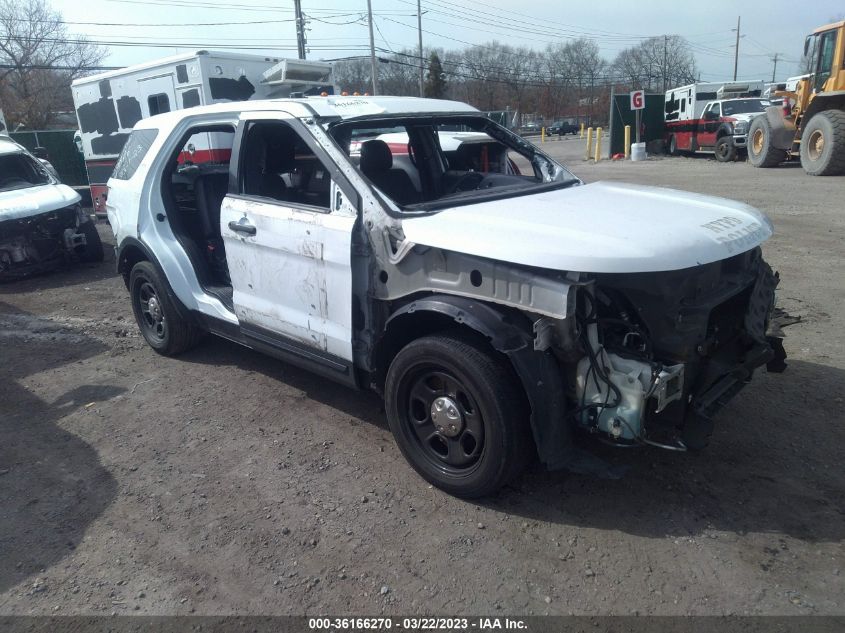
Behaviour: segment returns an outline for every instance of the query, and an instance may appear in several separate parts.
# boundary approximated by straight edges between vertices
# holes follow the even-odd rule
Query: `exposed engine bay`
[[[0,280],[14,279],[50,269],[70,261],[95,261],[102,258],[102,247],[94,225],[77,204],[70,206],[34,215],[0,221]]]
[[[578,428],[617,446],[649,444],[672,450],[703,449],[713,429],[712,416],[749,381],[755,368],[767,364],[769,371],[783,371],[785,355],[780,339],[767,333],[775,301],[775,289],[778,279],[756,248],[739,255],[693,269],[643,274],[597,274],[579,289],[576,318],[567,325],[557,322],[570,330],[558,336],[554,350],[575,373],[569,376],[570,414]]]

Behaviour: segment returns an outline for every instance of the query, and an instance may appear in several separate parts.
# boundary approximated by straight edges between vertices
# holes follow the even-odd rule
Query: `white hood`
[[[674,270],[705,264],[727,258],[757,246],[772,235],[772,224],[763,213],[747,205],[726,199],[667,189],[610,182],[599,182],[547,192],[451,208],[426,216],[404,219],[402,225],[406,238],[413,243],[524,265],[562,271],[605,273],[629,273]]]
[[[26,188],[0,192],[0,221],[23,218],[58,209],[72,205],[80,201],[80,196],[71,188],[62,184],[50,184]]]

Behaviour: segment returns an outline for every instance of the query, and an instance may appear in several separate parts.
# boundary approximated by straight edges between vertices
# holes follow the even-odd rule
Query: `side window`
[[[713,104],[711,109],[713,113],[717,116],[721,116],[721,104],[717,103]]]
[[[157,136],[159,130],[153,129],[139,129],[132,131],[118,159],[112,174],[112,178],[123,180],[128,180],[134,175],[143,159]]]
[[[825,83],[830,76],[832,71],[835,48],[837,36],[837,31],[829,31],[820,35],[819,48],[819,59],[818,66],[816,70],[815,87],[818,90],[822,90]]]
[[[150,116],[152,116],[170,111],[169,97],[163,93],[151,95],[148,98],[148,105]]]
[[[330,207],[331,172],[294,129],[284,122],[252,122],[247,129],[241,150],[240,179],[240,192],[245,195],[267,198],[281,202],[306,205],[328,211]]]

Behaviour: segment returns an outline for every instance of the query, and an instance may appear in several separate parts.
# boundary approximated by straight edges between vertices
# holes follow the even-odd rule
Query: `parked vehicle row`
[[[672,156],[684,152],[713,152],[720,162],[734,161],[745,151],[749,126],[752,119],[766,110],[771,102],[760,97],[764,88],[764,81],[751,82],[715,83],[696,83],[667,91],[665,98],[665,117],[664,140],[668,151]]]

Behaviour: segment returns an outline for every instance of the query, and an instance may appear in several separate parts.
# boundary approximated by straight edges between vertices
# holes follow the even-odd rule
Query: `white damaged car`
[[[717,412],[764,365],[777,372],[785,368],[782,343],[769,330],[778,278],[762,258],[761,245],[773,232],[764,214],[738,202],[670,190],[606,182],[585,184],[541,150],[461,102],[392,97],[325,97],[221,104],[168,113],[140,121],[129,138],[109,182],[108,215],[116,234],[118,262],[141,333],[155,350],[168,356],[186,351],[208,331],[298,365],[353,388],[372,388],[385,396],[387,421],[403,454],[422,477],[453,494],[470,497],[488,494],[519,474],[533,456],[547,467],[596,470],[578,435],[621,447],[650,446],[683,451],[705,446]]]
[[[103,260],[103,247],[95,225],[80,207],[80,196],[69,187],[60,183],[51,170],[24,148],[7,137],[0,137],[0,281],[14,279],[51,269],[71,261],[98,262]]]

